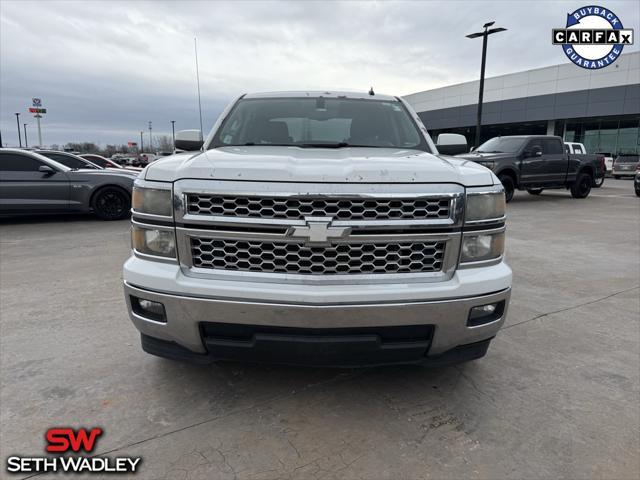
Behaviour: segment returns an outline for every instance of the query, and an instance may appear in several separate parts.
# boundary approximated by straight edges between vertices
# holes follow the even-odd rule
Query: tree
[[[158,152],[173,152],[173,146],[172,137],[167,135],[160,135],[155,137],[156,142],[158,147]]]

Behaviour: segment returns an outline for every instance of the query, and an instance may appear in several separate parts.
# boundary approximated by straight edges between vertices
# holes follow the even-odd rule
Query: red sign
[[[46,113],[46,109],[42,108],[37,108],[31,107],[28,109],[30,113]]]
[[[46,448],[46,452],[67,452],[71,450],[78,453],[81,449],[87,452],[91,452],[94,448],[97,437],[103,434],[102,428],[93,428],[89,430],[81,428],[75,431],[71,428],[51,428],[46,433],[46,439],[49,444]]]

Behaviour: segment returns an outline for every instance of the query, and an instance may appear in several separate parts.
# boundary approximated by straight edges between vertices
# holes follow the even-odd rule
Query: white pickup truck
[[[223,112],[203,143],[200,132],[187,131],[176,134],[176,149],[184,151],[151,163],[136,181],[132,201],[132,254],[124,266],[124,287],[130,318],[141,333],[143,349],[151,354],[194,362],[223,360],[340,366],[410,363],[439,365],[481,358],[506,318],[513,275],[504,260],[505,226],[505,199],[502,184],[490,170],[471,161],[440,155],[418,116],[399,96],[307,91],[242,95]],[[442,150],[452,154],[451,136],[444,135]]]

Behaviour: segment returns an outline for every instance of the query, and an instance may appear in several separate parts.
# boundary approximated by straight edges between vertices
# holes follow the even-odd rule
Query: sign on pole
[[[32,97],[32,104],[33,106],[28,109],[30,113],[33,113],[37,121],[38,135],[38,146],[42,148],[42,140],[40,120],[42,118],[42,114],[46,114],[47,110],[44,108],[42,108],[42,98]]]

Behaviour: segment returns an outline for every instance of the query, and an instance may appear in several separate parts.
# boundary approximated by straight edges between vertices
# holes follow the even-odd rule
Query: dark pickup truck
[[[605,168],[603,155],[570,154],[565,147],[562,138],[555,136],[503,136],[493,138],[482,144],[473,152],[456,156],[482,164],[493,171],[501,181],[505,189],[506,201],[512,200],[515,189],[524,190],[533,195],[538,195],[545,189],[556,189],[563,188],[570,189],[573,198],[587,198],[596,180],[604,176]]]

